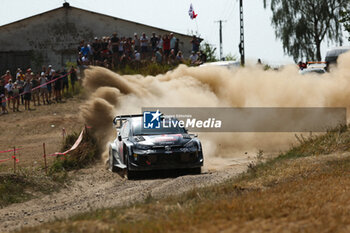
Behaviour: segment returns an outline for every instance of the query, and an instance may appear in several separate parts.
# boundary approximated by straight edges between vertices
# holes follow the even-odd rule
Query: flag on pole
[[[189,11],[188,10],[189,15],[192,20],[196,18],[198,14],[195,14],[192,4],[191,2],[190,6]]]

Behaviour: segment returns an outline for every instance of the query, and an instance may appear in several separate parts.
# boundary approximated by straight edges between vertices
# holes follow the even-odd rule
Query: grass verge
[[[348,232],[350,228],[350,155],[349,151],[350,133],[346,126],[342,126],[321,136],[305,138],[300,140],[301,144],[273,159],[253,164],[245,173],[224,183],[205,188],[195,189],[182,195],[156,200],[150,195],[141,203],[136,203],[123,207],[104,209],[78,215],[65,220],[57,221],[32,228],[24,228],[21,232],[145,232],[264,232]]]
[[[68,176],[68,171],[79,169],[89,165],[98,158],[97,144],[94,137],[89,132],[85,132],[81,144],[73,151],[66,156],[58,156],[54,162],[49,168],[49,175],[47,176],[43,174],[43,168],[37,171],[33,171],[33,169],[27,171],[25,168],[20,169],[17,174],[0,174],[0,208],[15,203],[23,202],[33,198],[38,197],[43,194],[48,194],[59,189],[62,185],[62,183],[69,181]],[[62,146],[61,151],[65,151],[71,148],[79,136],[78,132],[67,136]]]
[[[8,205],[15,203],[23,202],[28,200],[34,197],[39,196],[43,194],[47,194],[52,192],[58,190],[59,186],[59,183],[53,182],[51,178],[44,176],[29,176],[22,172],[19,174],[0,174],[0,209]]]

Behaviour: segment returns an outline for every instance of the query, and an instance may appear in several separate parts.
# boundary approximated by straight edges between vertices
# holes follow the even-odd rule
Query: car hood
[[[136,143],[142,145],[157,146],[164,146],[168,145],[173,146],[181,146],[191,140],[191,138],[186,138],[181,134],[166,134],[162,135],[148,135],[138,136],[138,140],[139,139],[143,140]]]

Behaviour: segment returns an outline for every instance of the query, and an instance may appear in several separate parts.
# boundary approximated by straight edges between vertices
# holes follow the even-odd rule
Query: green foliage
[[[342,11],[341,14],[341,18],[340,22],[343,24],[345,30],[349,33],[350,33],[350,10],[345,10],[347,11]],[[350,37],[348,39],[350,42]]]
[[[276,33],[276,37],[282,40],[284,51],[293,57],[296,62],[299,59],[305,58],[309,60],[321,60],[321,42],[325,39],[334,42],[342,42],[342,38],[341,27],[339,21],[341,11],[349,5],[349,0],[275,0],[271,0],[271,9],[273,14],[272,21]],[[266,0],[264,0],[265,8],[266,6]]]
[[[237,55],[233,55],[230,53],[225,56],[225,61],[236,61],[237,59]]]
[[[75,68],[77,68],[77,63],[75,62],[66,61],[66,62],[65,66],[67,70],[70,70],[72,66]]]
[[[207,58],[207,62],[213,62],[218,61],[218,60],[216,56],[216,47],[215,47],[212,45],[206,42],[204,43],[202,43],[200,47],[200,50],[205,54]]]
[[[0,207],[2,207],[8,204],[19,202],[22,200],[28,199],[28,195],[24,193],[24,190],[25,184],[23,180],[14,175],[13,176],[1,177],[0,188]]]
[[[36,176],[29,176],[23,173],[23,170],[20,174],[4,174],[0,175],[0,208],[1,208],[10,204],[15,203],[26,201],[36,196],[37,193],[47,194],[57,189],[57,183],[53,183],[50,179],[46,177]]]

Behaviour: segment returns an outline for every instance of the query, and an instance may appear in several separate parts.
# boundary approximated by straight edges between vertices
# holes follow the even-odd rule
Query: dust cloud
[[[85,71],[85,76],[83,84],[88,93],[89,99],[81,108],[81,114],[86,123],[94,128],[102,148],[116,137],[116,132],[112,125],[112,120],[116,115],[127,114],[140,114],[141,107],[350,107],[350,53],[341,55],[338,60],[338,67],[333,69],[328,73],[321,76],[316,74],[300,75],[296,66],[287,66],[279,71],[263,71],[261,67],[251,66],[231,70],[220,67],[189,67],[181,65],[174,70],[162,75],[153,76],[129,75],[121,75],[100,67],[91,67]],[[294,134],[288,133],[203,133],[198,135],[202,142],[206,158],[215,158],[219,157],[234,158],[237,153],[255,153],[259,149],[269,152],[278,152],[286,149],[295,141]],[[104,158],[109,152],[105,151]]]

